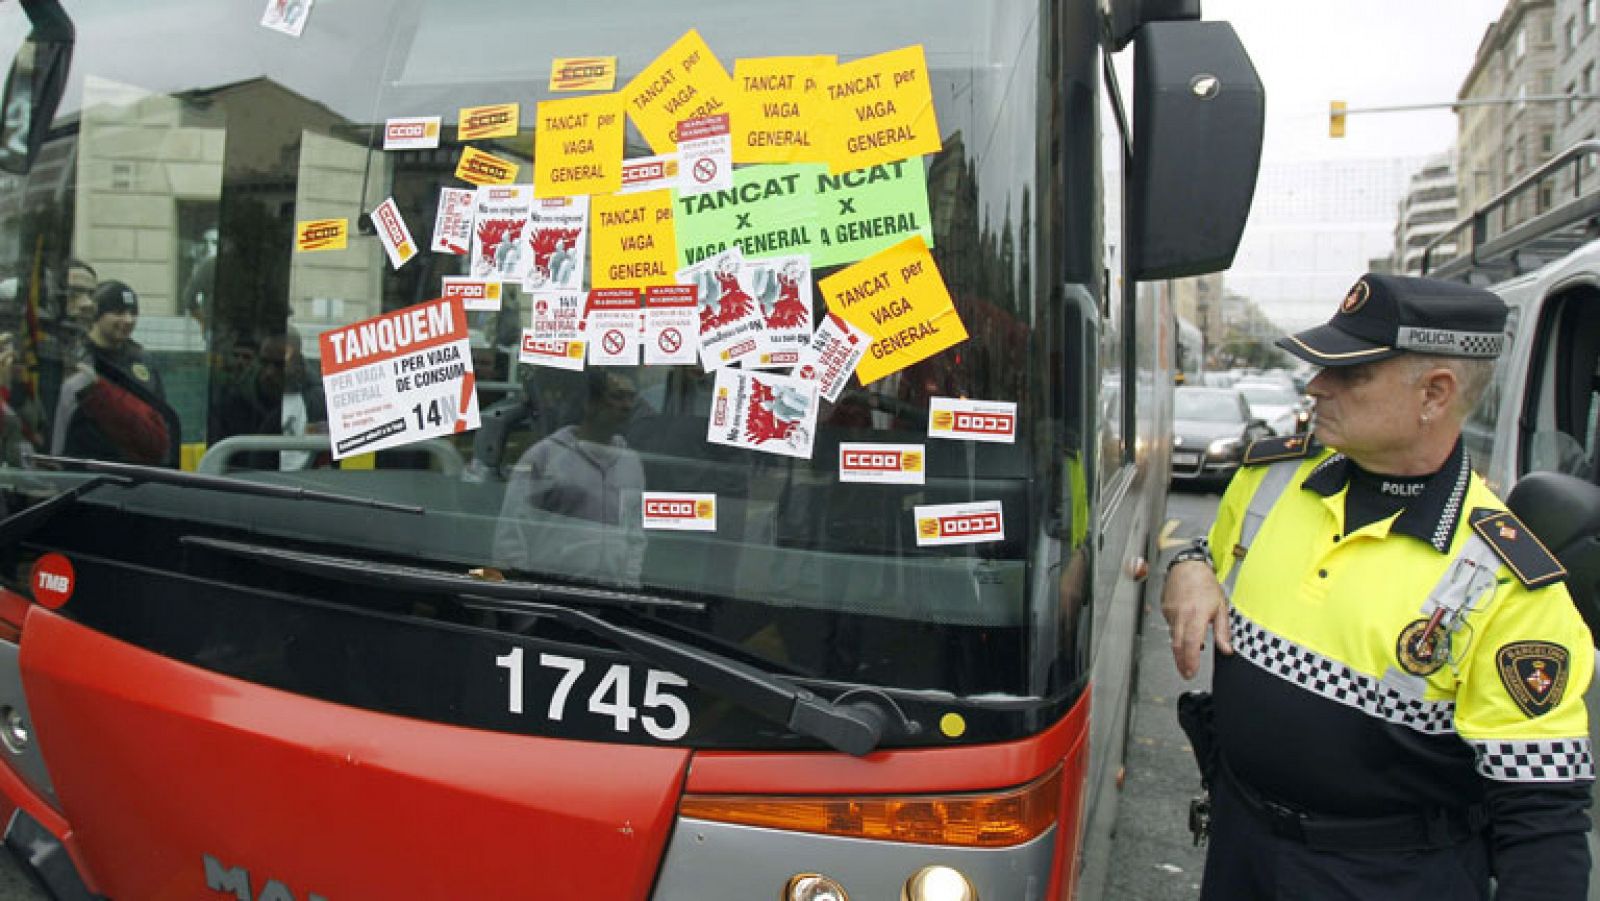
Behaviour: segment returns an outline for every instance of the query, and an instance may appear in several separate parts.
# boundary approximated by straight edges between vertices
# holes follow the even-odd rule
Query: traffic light
[[[1345,134],[1346,108],[1346,101],[1332,101],[1330,105],[1329,134],[1330,138],[1342,138]]]

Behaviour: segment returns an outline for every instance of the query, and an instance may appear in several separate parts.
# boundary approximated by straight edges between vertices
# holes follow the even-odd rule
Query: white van
[[[1425,275],[1486,285],[1508,303],[1507,350],[1496,363],[1495,379],[1465,426],[1463,437],[1474,466],[1500,498],[1509,498],[1517,483],[1531,473],[1560,472],[1600,486],[1600,186],[1574,175],[1591,172],[1600,162],[1600,142],[1585,141],[1563,152],[1432,242],[1424,259]],[[1569,578],[1569,586],[1597,637],[1595,582],[1587,572],[1582,578]],[[1587,695],[1591,741],[1600,748],[1600,669]],[[1589,837],[1591,857],[1600,870],[1600,806],[1591,809],[1596,824]],[[1532,200],[1542,212],[1519,223],[1516,213]],[[1600,901],[1600,872],[1592,871],[1588,899]],[[1454,257],[1433,266],[1441,249]],[[1509,499],[1513,509],[1527,511],[1516,499]],[[1536,521],[1529,526],[1546,538]]]

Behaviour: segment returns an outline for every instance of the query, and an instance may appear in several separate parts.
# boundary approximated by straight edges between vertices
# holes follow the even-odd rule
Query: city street
[[[1189,799],[1199,792],[1199,777],[1189,744],[1176,723],[1175,702],[1181,692],[1210,686],[1209,659],[1195,679],[1186,683],[1179,677],[1171,657],[1167,631],[1159,610],[1160,589],[1167,559],[1177,546],[1205,533],[1221,499],[1216,492],[1182,488],[1168,494],[1168,518],[1178,523],[1168,534],[1162,558],[1153,569],[1139,644],[1140,656],[1128,745],[1125,782],[1114,837],[1106,899],[1136,899],[1140,901],[1186,901],[1197,897],[1204,860],[1203,849],[1194,846],[1187,824]]]

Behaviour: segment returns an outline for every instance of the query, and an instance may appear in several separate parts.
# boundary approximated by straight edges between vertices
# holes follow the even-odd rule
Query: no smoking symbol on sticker
[[[602,345],[605,351],[610,354],[619,354],[623,351],[625,343],[625,339],[620,330],[612,329],[607,331],[603,338]]]
[[[709,158],[703,158],[695,162],[692,172],[696,181],[703,184],[712,181],[716,176],[718,169],[716,162]]]
[[[682,339],[681,335],[677,329],[669,327],[663,330],[658,339],[658,345],[663,352],[670,353],[674,353],[680,349],[682,345]]]

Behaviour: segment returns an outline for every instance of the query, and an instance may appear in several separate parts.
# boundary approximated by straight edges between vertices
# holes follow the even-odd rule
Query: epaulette
[[[1243,459],[1243,465],[1253,465],[1276,462],[1281,460],[1305,458],[1313,454],[1320,446],[1308,435],[1297,434],[1260,439],[1251,443],[1246,449]]]
[[[1538,588],[1563,579],[1568,574],[1560,562],[1516,516],[1508,511],[1480,507],[1474,509],[1469,517],[1470,526],[1495,552],[1526,588]]]

